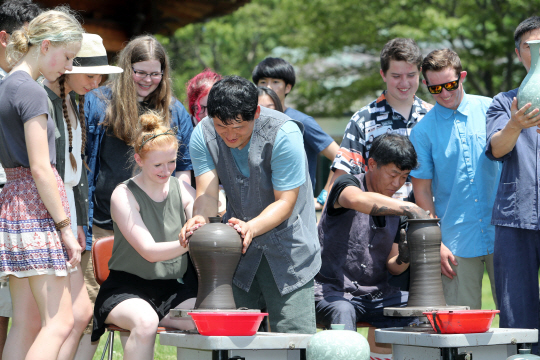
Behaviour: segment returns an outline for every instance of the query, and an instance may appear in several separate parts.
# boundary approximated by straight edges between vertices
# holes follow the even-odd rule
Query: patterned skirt
[[[67,253],[61,240],[60,233],[56,231],[54,221],[40,198],[37,188],[29,168],[19,167],[4,169],[8,180],[0,194],[0,281],[5,281],[10,274],[20,278],[37,275],[45,275],[67,276],[68,272]],[[63,183],[55,167],[52,166],[64,209],[69,218],[69,207]]]

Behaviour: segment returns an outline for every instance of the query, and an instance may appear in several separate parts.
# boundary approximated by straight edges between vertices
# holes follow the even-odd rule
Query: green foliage
[[[457,51],[468,74],[465,87],[468,93],[490,96],[517,87],[525,75],[525,70],[516,58],[514,51],[513,33],[518,23],[539,10],[540,0],[383,0],[377,1],[355,0],[253,0],[232,14],[182,28],[169,38],[162,38],[170,53],[175,71],[175,92],[181,100],[185,99],[185,82],[208,66],[223,75],[237,74],[250,79],[254,66],[267,56],[280,56],[292,62],[297,71],[297,83],[289,99],[296,107],[313,115],[332,116],[354,111],[379,94],[385,86],[379,75],[379,53],[384,43],[395,37],[411,37],[417,41],[425,54],[436,48],[450,47]],[[431,102],[431,97],[422,89],[418,94]]]
[[[174,81],[175,91],[180,100],[185,100],[185,86],[188,80],[208,67],[223,75],[229,75],[236,74],[251,79],[251,73],[256,64],[263,59],[275,48],[280,45],[279,38],[282,31],[282,12],[278,10],[279,0],[259,0],[246,5],[230,15],[210,20],[204,23],[192,24],[177,30],[173,36],[169,38],[160,37],[167,48],[171,58],[175,76]]]

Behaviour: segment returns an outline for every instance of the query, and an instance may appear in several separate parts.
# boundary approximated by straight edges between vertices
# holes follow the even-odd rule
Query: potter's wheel
[[[418,317],[420,324],[417,325],[415,324],[408,326],[404,326],[401,331],[426,332],[430,331],[433,332],[433,329],[427,317],[422,312],[443,311],[470,310],[468,306],[435,306],[431,307],[419,306],[409,306],[407,307],[387,307],[383,309],[383,313],[385,316],[408,317]]]
[[[469,306],[450,306],[418,306],[396,307],[388,307],[384,308],[383,313],[386,316],[392,316],[405,317],[414,316],[419,317],[424,316],[422,312],[441,311],[448,311],[465,310],[469,310]]]
[[[441,241],[441,235],[438,223],[440,219],[408,219],[408,228],[407,233],[411,259],[410,263],[411,275],[408,306],[404,307],[385,307],[382,313],[386,316],[407,317],[418,317],[421,324],[414,326],[404,327],[403,331],[432,331],[432,327],[427,318],[423,313],[441,310],[447,311],[464,310],[468,310],[469,306],[447,306],[444,296],[440,269],[441,267],[440,253]]]
[[[192,317],[187,313],[200,312],[211,312],[215,313],[215,312],[238,313],[259,313],[262,311],[258,309],[232,309],[234,310],[226,309],[170,309],[170,316],[173,318],[179,318]]]

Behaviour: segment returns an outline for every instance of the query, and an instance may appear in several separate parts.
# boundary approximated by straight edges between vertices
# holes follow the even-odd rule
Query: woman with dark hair
[[[189,105],[188,104],[189,111],[192,117],[193,125],[196,126],[203,118],[207,116],[207,106],[208,94],[214,83],[222,79],[222,76],[208,69],[206,69],[194,77],[187,83],[186,91]]]
[[[259,100],[258,101],[259,105],[281,112],[283,112],[283,107],[280,100],[278,96],[271,88],[259,86],[258,91]]]

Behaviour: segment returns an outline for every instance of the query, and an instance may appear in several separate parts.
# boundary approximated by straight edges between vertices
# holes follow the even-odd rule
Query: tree
[[[410,37],[416,40],[425,54],[436,48],[451,47],[458,53],[468,74],[465,88],[468,93],[490,96],[517,87],[525,75],[525,68],[517,61],[514,51],[513,33],[517,25],[539,8],[540,0],[383,0],[377,1],[355,0],[254,0],[233,14],[177,30],[168,45],[176,66],[177,90],[190,78],[207,66],[223,74],[237,74],[250,78],[251,71],[258,62],[270,54],[280,55],[293,63],[298,72],[298,80],[291,97],[296,107],[313,115],[337,115],[356,110],[384,88],[379,72],[379,53],[385,42],[396,37]],[[419,95],[430,102],[431,97],[421,90]]]
[[[223,75],[240,75],[251,80],[251,73],[256,64],[270,53],[275,48],[280,45],[279,40],[281,30],[281,12],[277,8],[281,0],[257,0],[244,6],[232,14],[202,23],[192,24],[177,30],[171,38],[159,37],[169,52],[174,72],[174,85],[177,96],[182,100],[186,98],[185,85],[188,80],[208,67]]]

